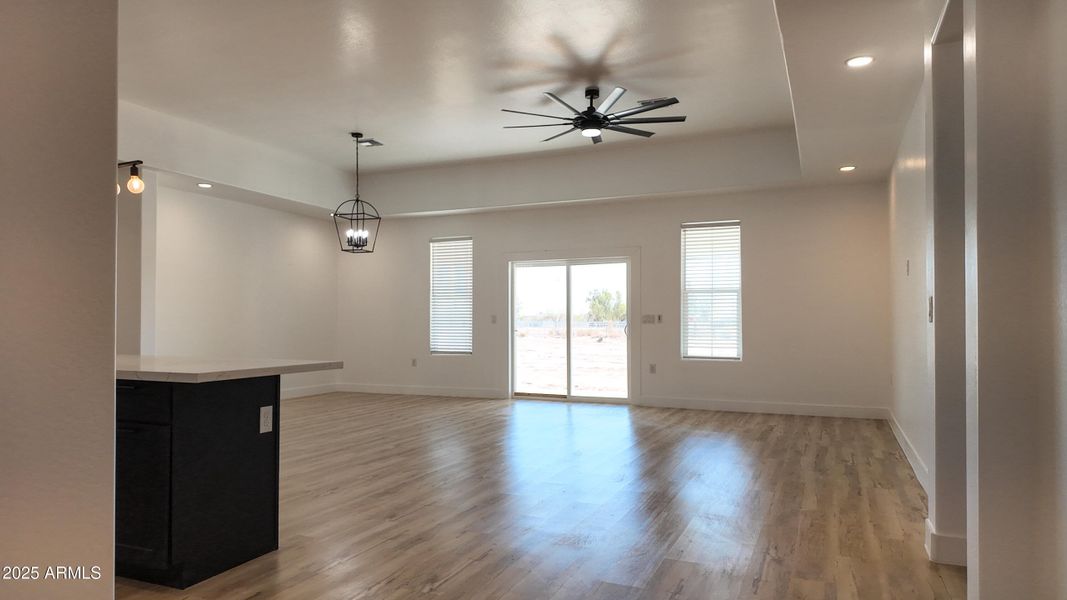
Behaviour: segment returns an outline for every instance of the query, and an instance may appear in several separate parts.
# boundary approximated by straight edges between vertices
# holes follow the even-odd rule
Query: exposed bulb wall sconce
[[[335,226],[341,251],[351,253],[372,253],[374,250],[381,220],[379,213],[374,206],[360,198],[359,187],[359,146],[382,145],[374,140],[364,140],[362,133],[354,132],[350,134],[356,142],[355,161],[355,197],[342,202],[331,214],[335,222]]]
[[[119,162],[117,166],[119,169],[129,167],[130,175],[126,185],[128,191],[134,194],[141,194],[145,188],[145,184],[140,175],[139,165],[144,163],[140,160]],[[116,182],[116,196],[120,193],[121,189]]]

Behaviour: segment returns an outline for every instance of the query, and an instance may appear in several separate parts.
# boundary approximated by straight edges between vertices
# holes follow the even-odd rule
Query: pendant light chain
[[[356,168],[355,173],[355,198],[360,199],[359,186],[359,138],[357,138],[355,146],[355,164]]]

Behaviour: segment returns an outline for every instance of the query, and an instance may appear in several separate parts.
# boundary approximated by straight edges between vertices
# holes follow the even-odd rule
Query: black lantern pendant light
[[[340,246],[343,252],[356,253],[373,253],[381,219],[378,212],[374,206],[360,198],[359,191],[359,147],[365,143],[360,141],[363,135],[357,131],[350,134],[356,142],[355,179],[355,197],[340,204],[332,214],[334,220]]]

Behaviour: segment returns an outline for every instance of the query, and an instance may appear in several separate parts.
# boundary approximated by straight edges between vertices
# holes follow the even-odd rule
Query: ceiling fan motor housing
[[[655,133],[628,126],[633,124],[682,122],[686,120],[686,116],[648,117],[631,118],[635,115],[662,108],[678,103],[677,98],[671,97],[639,102],[637,107],[612,112],[612,109],[627,90],[617,86],[598,107],[594,101],[600,96],[598,86],[592,85],[585,88],[585,95],[589,100],[589,106],[584,110],[580,111],[551,92],[543,92],[546,97],[570,111],[571,115],[566,117],[506,109],[501,109],[506,112],[560,120],[564,122],[544,124],[508,126],[504,128],[513,128],[571,126],[568,130],[551,136],[541,141],[551,141],[574,131],[579,131],[584,137],[591,138],[592,143],[597,144],[602,142],[601,131],[606,130],[649,138]]]
[[[591,109],[589,109],[574,118],[573,122],[575,127],[580,129],[597,128],[602,128],[607,124],[607,120],[605,116],[598,113]]]

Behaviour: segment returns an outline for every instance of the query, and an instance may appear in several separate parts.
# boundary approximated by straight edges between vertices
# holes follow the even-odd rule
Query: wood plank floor
[[[880,421],[696,411],[534,401],[501,401],[356,394],[326,394],[282,403],[281,549],[183,591],[119,579],[117,598],[256,599],[657,599],[961,599],[965,597],[965,570],[929,564],[922,549],[925,498],[886,423]]]

